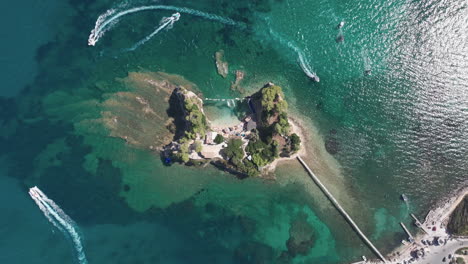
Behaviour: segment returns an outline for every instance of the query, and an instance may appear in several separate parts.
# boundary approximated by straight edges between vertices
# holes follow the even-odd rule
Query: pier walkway
[[[413,213],[410,214],[411,216],[415,221],[415,225],[425,232],[427,234],[429,234],[427,230],[425,229],[423,225]]]
[[[405,223],[400,222],[400,224],[401,226],[408,236],[408,240],[411,242],[415,241],[413,236],[409,231],[404,224]]]
[[[352,219],[328,190],[311,170],[301,157],[296,157],[306,170],[310,176],[313,180],[327,197],[344,217],[351,226],[361,238],[369,247],[384,263],[388,263],[386,259],[372,243],[363,233]]]

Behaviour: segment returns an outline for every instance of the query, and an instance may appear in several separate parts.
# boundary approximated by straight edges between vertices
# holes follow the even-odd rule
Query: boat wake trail
[[[99,40],[111,27],[117,23],[119,18],[126,15],[138,12],[150,10],[170,10],[195,16],[201,17],[206,19],[216,21],[228,25],[244,28],[246,24],[235,22],[234,20],[213,14],[207,13],[197,10],[181,7],[161,5],[150,5],[148,6],[144,6],[132,8],[118,12],[113,9],[107,11],[103,14],[99,16],[95,24],[95,26],[88,38],[88,45],[94,46]]]
[[[29,191],[30,196],[35,202],[43,213],[46,218],[58,229],[66,236],[70,238],[73,242],[79,264],[88,264],[82,244],[81,239],[77,231],[77,226],[75,222],[52,200],[47,197],[38,187],[32,187]]]
[[[372,68],[372,64],[370,59],[368,53],[367,49],[362,49],[361,51],[361,55],[364,65],[364,71],[370,73],[370,72]]]
[[[319,82],[321,80],[311,68],[310,64],[307,61],[302,50],[293,43],[290,41],[288,41],[270,28],[270,35],[280,43],[284,45],[285,45],[296,53],[298,57],[298,63],[304,73],[315,82]]]
[[[148,41],[155,35],[165,28],[169,29],[172,28],[174,23],[180,19],[180,13],[175,13],[170,17],[164,17],[161,21],[158,28],[145,38],[138,42],[132,47],[127,50],[128,51],[133,51],[139,47],[141,45],[142,45]]]

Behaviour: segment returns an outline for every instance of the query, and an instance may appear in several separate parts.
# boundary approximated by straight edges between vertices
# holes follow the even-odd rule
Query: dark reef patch
[[[272,248],[265,244],[259,242],[253,241],[247,241],[249,242],[244,242],[239,245],[236,249],[234,255],[234,259],[235,263],[244,264],[273,263],[274,256],[274,252]]]
[[[25,179],[33,173],[34,169],[34,161],[35,159],[43,149],[55,139],[65,135],[72,127],[68,125],[54,124],[46,120],[41,120],[36,122],[30,123],[19,121],[20,126],[11,136],[6,139],[6,143],[2,149],[8,154],[8,157],[12,164],[9,168],[8,175],[21,179]]]
[[[333,155],[337,154],[340,150],[340,144],[337,138],[329,136],[325,141],[325,148],[327,151],[329,153]]]
[[[67,142],[71,147],[70,153],[66,154],[62,154],[62,165],[47,168],[40,179],[39,185],[48,196],[55,201],[74,219],[84,225],[103,223],[126,223],[135,218],[136,214],[128,207],[123,199],[119,195],[121,188],[121,175],[120,170],[113,167],[111,161],[103,160],[99,160],[96,175],[92,175],[83,168],[84,157],[89,153],[90,148],[83,145],[81,137],[68,138]]]

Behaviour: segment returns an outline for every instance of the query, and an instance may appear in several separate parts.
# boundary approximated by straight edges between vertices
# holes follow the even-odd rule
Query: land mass
[[[394,264],[413,263],[429,264],[436,263],[463,263],[464,253],[460,252],[459,249],[468,248],[468,236],[466,236],[467,212],[467,206],[468,188],[466,187],[453,194],[450,198],[443,201],[436,207],[430,210],[422,223],[418,219],[415,223],[422,232],[418,232],[414,237],[410,237],[409,241],[405,240],[402,241],[403,245],[395,250],[387,256],[390,261],[386,263]],[[374,263],[382,263],[380,262],[371,262]]]
[[[455,209],[451,215],[447,226],[447,230],[450,234],[454,235],[463,236],[468,236],[468,195],[464,195],[466,196],[460,202]]]
[[[257,92],[239,101],[248,107],[249,113],[239,120],[239,125],[224,127],[212,126],[205,114],[203,108],[203,100],[193,92],[181,86],[177,87],[173,93],[174,100],[169,100],[170,108],[179,108],[179,115],[174,117],[175,138],[171,143],[163,147],[162,153],[165,163],[179,162],[189,165],[200,165],[209,162],[220,168],[242,177],[258,176],[272,171],[279,160],[292,158],[300,150],[301,142],[297,126],[288,117],[288,105],[281,87],[269,82]]]

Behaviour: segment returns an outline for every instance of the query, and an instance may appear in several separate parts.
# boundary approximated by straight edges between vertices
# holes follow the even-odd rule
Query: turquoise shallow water
[[[155,155],[129,146],[93,125],[104,109],[100,104],[117,92],[133,90],[115,81],[134,71],[162,71],[179,75],[196,84],[206,98],[234,98],[242,95],[230,88],[237,69],[246,73],[240,87],[248,93],[270,80],[284,87],[291,108],[306,118],[306,127],[318,133],[306,147],[326,149],[328,158],[337,160],[338,174],[319,166],[328,162],[308,157],[316,162],[313,166],[373,241],[384,251],[389,251],[404,238],[398,223],[402,221],[410,225],[409,211],[422,216],[438,196],[466,183],[468,164],[467,79],[468,73],[466,35],[468,22],[467,5],[463,0],[446,3],[431,1],[295,1],[160,1],[161,5],[183,6],[233,19],[244,26],[234,27],[183,13],[172,29],[162,31],[133,52],[125,51],[154,30],[163,16],[170,16],[174,11],[147,11],[123,17],[104,34],[94,47],[87,46],[87,38],[98,16],[111,8],[119,10],[153,3],[144,1],[121,3],[109,1],[86,2],[70,0],[59,17],[28,16],[20,21],[26,25],[35,24],[38,19],[58,26],[36,38],[50,41],[35,52],[39,73],[30,86],[13,99],[0,98],[0,154],[5,160],[2,164],[2,200],[7,201],[0,245],[0,262],[6,263],[71,263],[74,258],[72,242],[49,223],[26,193],[28,188],[36,184],[75,221],[80,229],[89,263],[345,263],[371,254],[300,168],[291,165],[278,169],[278,182],[252,179],[241,181],[212,168],[196,169],[177,166],[165,167]],[[297,229],[310,236],[312,243],[306,254],[295,256],[288,251],[287,242],[291,236],[297,236]],[[225,79],[217,74],[213,54],[222,48],[231,74]],[[299,65],[299,52],[321,79],[320,83],[311,82]],[[15,78],[23,78],[2,65],[2,72]],[[13,84],[7,86],[1,94],[15,94]],[[411,201],[405,205],[398,198],[405,192]],[[26,54],[26,47],[18,44],[15,53]],[[28,31],[18,30],[18,42],[25,44],[21,39]],[[345,38],[340,44],[334,41],[340,34]],[[346,22],[342,29],[335,28],[340,21]],[[128,187],[131,194],[122,195]],[[25,74],[33,80],[34,73]]]

